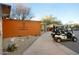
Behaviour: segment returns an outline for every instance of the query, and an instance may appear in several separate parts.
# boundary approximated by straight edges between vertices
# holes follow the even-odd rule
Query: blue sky
[[[79,21],[79,4],[77,3],[69,3],[71,4],[67,3],[28,3],[30,4],[25,4],[23,5],[28,6],[32,9],[31,10],[35,17],[36,18],[40,19],[44,16],[46,16],[51,15],[55,17],[59,20],[62,21],[63,25],[64,24],[70,21]],[[13,9],[14,8],[15,8],[13,3],[12,5],[11,3]]]

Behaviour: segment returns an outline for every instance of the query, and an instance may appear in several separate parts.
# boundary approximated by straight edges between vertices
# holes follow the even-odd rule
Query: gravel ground
[[[40,36],[29,36],[27,37],[12,37],[15,38],[15,42],[17,46],[18,47],[16,51],[12,52],[7,52],[6,50],[9,40],[13,38],[5,38],[3,42],[3,54],[6,55],[21,55],[33,42]]]

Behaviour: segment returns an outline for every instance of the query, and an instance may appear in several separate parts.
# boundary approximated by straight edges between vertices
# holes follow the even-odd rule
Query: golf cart
[[[75,42],[77,42],[77,39],[74,34],[73,34],[71,30],[63,30],[56,28],[51,34],[51,35],[56,42],[61,42],[65,40],[69,40]]]

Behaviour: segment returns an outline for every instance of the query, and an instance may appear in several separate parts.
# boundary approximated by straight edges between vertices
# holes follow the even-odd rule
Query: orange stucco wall
[[[3,20],[3,38],[8,37],[22,36],[33,35],[40,35],[41,27],[41,22],[39,21],[27,21],[23,20],[25,21],[19,20]]]

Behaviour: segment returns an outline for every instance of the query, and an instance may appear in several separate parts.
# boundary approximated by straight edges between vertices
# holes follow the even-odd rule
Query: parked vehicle
[[[75,36],[72,32],[72,31],[67,30],[55,29],[56,30],[51,33],[51,34],[55,41],[57,42],[61,42],[65,40],[69,40],[75,42],[77,42],[77,38]]]

